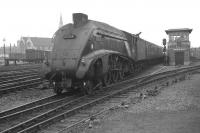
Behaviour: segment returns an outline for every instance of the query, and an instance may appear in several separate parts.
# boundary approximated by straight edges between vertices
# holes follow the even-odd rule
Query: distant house
[[[25,50],[28,49],[36,49],[40,50],[51,51],[53,46],[53,43],[51,42],[51,38],[37,37],[21,37],[20,40],[17,41],[17,48],[18,48],[17,52],[21,53],[25,53]]]

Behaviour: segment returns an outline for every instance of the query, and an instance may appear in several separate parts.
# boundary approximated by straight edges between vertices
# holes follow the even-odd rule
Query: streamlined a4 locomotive
[[[81,89],[84,93],[91,94],[94,90],[94,89],[103,85],[104,86],[111,84],[123,79],[127,75],[134,72],[142,69],[146,65],[152,63],[157,63],[161,61],[162,57],[162,47],[156,45],[140,38],[136,35],[131,34],[113,27],[107,24],[100,22],[89,20],[87,15],[80,13],[74,13],[73,16],[73,24],[66,24],[56,31],[54,35],[52,40],[54,44],[51,60],[47,65],[49,71],[44,75],[49,81],[51,86],[57,94],[61,94],[63,90]]]

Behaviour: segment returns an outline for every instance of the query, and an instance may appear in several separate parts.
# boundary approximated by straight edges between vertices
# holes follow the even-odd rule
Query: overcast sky
[[[197,0],[0,0],[0,46],[3,46],[3,38],[5,38],[7,45],[16,43],[20,38],[21,36],[40,37],[52,37],[55,31],[58,29],[60,14],[62,14],[63,22],[65,24],[72,22],[72,13],[79,12],[88,14],[89,19],[104,22],[108,24],[118,28],[129,32],[134,34],[142,31],[141,37],[151,42],[161,45],[163,38],[167,38],[165,31],[166,29],[179,28],[192,28],[193,30],[190,35],[191,47],[200,47],[200,16],[199,18],[200,10],[200,2]]]

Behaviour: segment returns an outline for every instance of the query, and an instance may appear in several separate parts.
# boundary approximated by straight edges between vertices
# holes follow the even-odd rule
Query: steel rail
[[[34,75],[36,76],[30,76],[21,78],[18,80],[14,82],[10,82],[5,84],[0,84],[0,90],[3,89],[7,88],[11,88],[11,87],[20,85],[29,83],[30,82],[35,80],[39,80],[40,78],[39,79],[38,75]],[[20,80],[20,79],[24,79],[25,80]]]
[[[24,74],[32,72],[37,72],[39,68],[37,69],[28,69],[20,71],[11,71],[4,73],[6,72],[2,73],[0,71],[0,78],[9,77],[10,76],[14,76],[20,74]]]
[[[101,102],[106,100],[107,99],[112,98],[114,96],[119,95],[123,93],[125,93],[125,91],[131,90],[137,88],[135,87],[140,87],[145,85],[154,81],[160,80],[167,77],[163,77],[161,78],[150,80],[143,82],[137,83],[133,85],[130,85],[122,89],[117,90],[113,91],[111,91],[111,93],[105,95],[99,96],[101,97],[96,98],[93,100],[91,100],[86,103],[80,105],[64,112],[53,117],[50,117],[50,118],[46,120],[41,122],[37,121],[38,122],[37,124],[23,130],[18,133],[24,133],[35,132],[48,125],[51,123],[55,122],[73,115],[77,112],[84,109]],[[172,74],[172,76],[176,75],[177,74]],[[27,125],[23,125],[24,128]]]
[[[5,116],[0,117],[0,121],[2,122],[3,121],[9,121],[7,120],[11,121],[9,120],[14,119],[17,117],[28,114],[33,114],[35,112],[38,114],[39,111],[44,110],[51,110],[48,108],[52,108],[51,109],[56,107],[57,106],[64,104],[67,102],[71,101],[83,95],[74,95],[68,96],[64,95],[59,97],[54,95],[55,96],[45,98],[45,99],[40,100],[33,103],[27,104],[29,105],[21,106],[21,108],[20,108],[15,109],[15,111],[4,112],[0,114],[1,116],[2,114]]]
[[[34,74],[38,71],[29,71],[31,72],[19,73],[6,76],[4,76],[0,77],[0,81],[5,80],[13,79],[13,78],[25,76],[26,75]]]
[[[77,120],[77,122],[71,122],[74,123],[67,126],[63,129],[57,132],[58,133],[72,132],[74,127],[76,127],[81,124],[89,124],[88,121],[90,121],[92,117],[94,118],[106,112],[107,112],[112,109],[116,108],[116,105],[119,105],[120,102],[116,102],[119,103],[111,106],[112,107],[106,107],[108,108],[98,111],[95,112],[97,113],[89,114],[88,117],[82,118],[81,120]],[[129,93],[133,91],[133,88],[138,88],[144,86],[144,85],[152,82],[156,80],[161,80],[166,78],[168,77],[162,77],[162,79],[152,79],[148,81],[143,82],[145,83],[140,83],[134,86],[132,86],[124,88],[124,93],[123,91],[118,93],[121,93],[119,94]],[[168,75],[168,76],[172,76],[177,74],[173,74],[172,75]],[[73,119],[72,117],[73,121],[75,121],[74,117]],[[192,71],[197,69],[192,69],[194,70],[189,70]],[[116,95],[118,94],[115,94],[112,96]],[[86,115],[85,111],[84,114],[85,115]],[[27,131],[29,130],[25,130],[23,131]],[[178,74],[180,74],[179,71]],[[188,68],[183,68],[186,69]],[[135,94],[137,93],[136,91]],[[183,73],[182,71],[181,73]],[[81,117],[81,114],[80,115]]]
[[[179,74],[190,72],[196,70],[200,68],[199,66],[195,66],[197,67],[192,67],[178,70],[174,70],[166,72],[162,73],[157,74],[153,75],[149,75],[138,78],[131,79],[127,81],[123,81],[117,84],[112,85],[108,87],[106,87],[106,89],[111,90],[109,94],[105,94],[106,92],[93,96],[95,97],[89,96],[84,96],[83,98],[77,99],[74,101],[67,103],[63,106],[60,106],[43,114],[21,123],[10,128],[4,131],[2,131],[2,133],[7,132],[33,132],[38,130],[42,127],[48,125],[51,123],[72,115],[76,113],[78,111],[92,105],[102,101],[115,95],[117,95],[134,88],[137,87],[150,83],[163,79],[170,77],[175,76]],[[132,83],[132,84],[125,87],[119,87],[119,84],[125,83],[123,85],[127,84],[127,82]],[[111,87],[110,88],[114,87],[115,85],[115,90],[109,89],[107,88]],[[150,78],[153,77],[155,78]]]
[[[34,87],[42,83],[41,79],[40,78],[37,78],[33,79],[24,81],[20,81],[18,84],[14,84],[16,85],[8,88],[7,87],[1,88],[0,89],[0,95],[5,94],[11,92],[22,90],[28,87],[29,87],[30,90],[30,87]]]
[[[14,72],[17,71],[22,71],[26,69],[26,70],[31,69],[38,69],[42,67],[40,66],[34,67],[28,66],[30,67],[22,67],[17,69],[15,68],[10,69],[6,70],[1,70],[1,67],[0,69],[0,73]]]
[[[40,65],[36,64],[38,65],[33,64],[35,65],[32,64],[27,65],[25,66],[26,65],[22,66],[20,65],[14,66],[10,66],[0,67],[0,72],[6,72],[11,71],[15,71],[27,69],[31,68],[29,69],[34,68],[39,68],[43,65],[39,64]]]
[[[4,117],[8,115],[15,114],[13,113],[19,112],[23,110],[27,110],[26,109],[34,107],[38,105],[43,104],[51,100],[53,100],[59,98],[59,96],[55,95],[51,96],[49,96],[41,99],[39,100],[34,101],[30,103],[16,107],[11,109],[0,112],[0,117]]]
[[[10,83],[11,85],[14,84],[19,81],[30,79],[35,78],[39,78],[39,75],[34,73],[30,74],[30,73],[26,75],[20,75],[20,77],[15,76],[17,77],[14,79],[7,80],[1,81],[0,82],[0,87],[5,86],[9,86]]]

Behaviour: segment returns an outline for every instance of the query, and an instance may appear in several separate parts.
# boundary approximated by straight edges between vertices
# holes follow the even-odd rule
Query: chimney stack
[[[86,14],[80,13],[73,13],[73,22],[75,27],[78,27],[83,25],[87,23],[88,19],[88,16]]]

